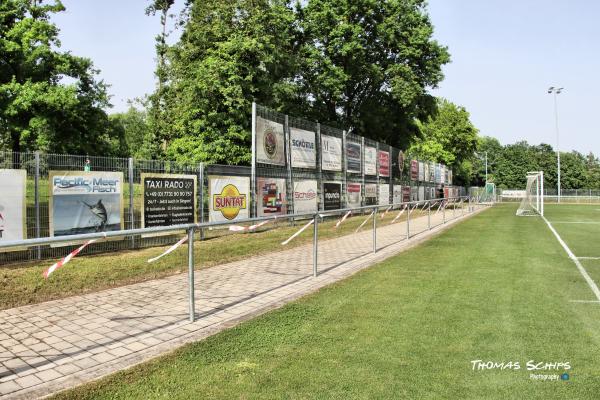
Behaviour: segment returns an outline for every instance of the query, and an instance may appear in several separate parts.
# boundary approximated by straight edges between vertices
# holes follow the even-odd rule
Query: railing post
[[[410,203],[408,204],[407,205],[407,217],[406,224],[407,228],[406,233],[406,239],[408,240],[410,237],[410,215],[411,207]]]
[[[204,190],[203,192],[204,186],[204,164],[202,161],[199,166],[199,180],[198,185],[200,208],[199,206],[200,217],[199,219],[202,224],[204,221]],[[204,228],[200,228],[200,241],[204,240]]]
[[[190,322],[195,322],[195,308],[194,267],[194,229],[190,228],[188,231],[188,276],[189,298],[189,318]]]
[[[134,206],[134,181],[133,177],[134,169],[134,161],[131,156],[128,160],[128,171],[129,193],[129,207],[130,229],[135,229],[135,224],[134,217],[135,219]],[[132,234],[131,239],[131,249],[135,248],[135,238]]]
[[[40,217],[39,191],[40,162],[40,155],[37,150],[35,153],[35,170],[34,183],[35,221],[36,238],[40,238],[41,234]],[[37,260],[41,259],[41,246],[37,246]]]
[[[456,217],[456,204],[455,200],[457,199],[453,199],[453,219],[457,218]]]
[[[318,272],[318,214],[315,214],[314,219],[313,226],[314,224],[313,237],[313,277],[317,278]]]
[[[377,230],[377,221],[376,223],[377,217],[377,208],[374,208],[373,213],[373,253],[376,253],[377,249],[377,240],[376,236]]]
[[[432,229],[431,228],[431,203],[432,202],[428,201],[428,230]]]
[[[443,224],[447,223],[446,222],[446,216],[445,209],[448,203],[446,200],[446,204],[444,204],[444,200],[442,200],[442,206],[443,220]]]

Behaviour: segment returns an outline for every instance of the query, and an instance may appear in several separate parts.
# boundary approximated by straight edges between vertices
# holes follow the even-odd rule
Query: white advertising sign
[[[257,116],[256,119],[256,161],[261,163],[285,166],[285,156],[284,139],[283,126],[282,124],[267,120]]]
[[[291,144],[291,162],[293,167],[300,168],[309,168],[314,169],[316,166],[316,148],[315,133],[313,132],[295,128],[291,128],[290,132]]]
[[[246,177],[228,176],[209,176],[209,222],[226,221],[249,218],[250,194],[250,179]]]
[[[294,204],[294,214],[300,214],[309,213],[317,211],[317,180],[304,180],[302,181],[295,181],[293,194]]]
[[[332,171],[342,171],[342,139],[334,137],[325,135],[321,135],[321,151],[322,169]]]
[[[422,182],[423,181],[425,180],[425,175],[424,164],[423,162],[419,162],[418,180]]]
[[[402,186],[400,185],[394,185],[393,188],[393,203],[395,204],[400,203],[403,201],[402,198]]]
[[[18,169],[0,169],[0,186],[2,189],[0,196],[0,242],[22,240],[26,238],[26,170]]]
[[[377,175],[377,152],[375,147],[371,147],[365,146],[364,151],[365,151],[364,164],[364,171],[366,175]]]
[[[357,208],[361,206],[361,183],[347,183],[347,208]]]
[[[388,205],[389,203],[389,199],[390,195],[389,190],[389,184],[379,184],[378,189],[378,204],[381,205]]]

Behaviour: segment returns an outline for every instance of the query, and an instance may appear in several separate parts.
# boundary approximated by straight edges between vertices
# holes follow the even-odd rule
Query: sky
[[[597,44],[600,33],[597,17],[600,13],[600,2],[593,0],[429,0],[429,13],[435,29],[434,38],[449,48],[452,62],[444,67],[445,80],[432,93],[465,107],[470,113],[472,121],[481,134],[498,138],[503,145],[526,139],[530,144],[548,143],[557,148],[553,96],[547,93],[549,85],[566,88],[557,98],[561,150],[600,153],[600,134],[594,118],[600,98],[600,80],[596,78],[600,67],[600,48]],[[61,31],[62,49],[90,58],[101,72],[99,77],[112,86],[109,90],[114,106],[110,113],[127,110],[127,100],[152,92],[155,86],[154,70],[155,60],[154,37],[160,30],[159,17],[148,17],[143,13],[148,1],[86,0],[62,0],[68,10],[53,17]],[[176,0],[176,12],[184,0]],[[175,41],[179,33],[175,31],[170,40]]]

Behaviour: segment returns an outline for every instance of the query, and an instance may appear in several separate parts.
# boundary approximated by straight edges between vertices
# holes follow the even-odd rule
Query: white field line
[[[577,259],[582,260],[600,260],[600,257],[577,257]]]
[[[592,291],[600,303],[600,291],[597,285],[591,278],[583,266],[567,245],[560,236],[548,220],[542,215],[542,218],[555,236],[563,248],[567,253],[569,257],[574,262],[577,267],[579,271],[586,281],[590,287]]]
[[[556,224],[600,224],[600,221],[596,220],[591,221],[587,220],[589,221],[551,221],[551,223]]]
[[[590,300],[570,300],[570,302],[579,303],[600,303],[600,301]]]

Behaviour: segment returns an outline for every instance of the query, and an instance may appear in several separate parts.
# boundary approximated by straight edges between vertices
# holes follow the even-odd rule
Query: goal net
[[[531,216],[544,215],[543,181],[543,171],[538,172],[531,172],[527,174],[527,184],[524,196],[516,213],[519,216]]]

